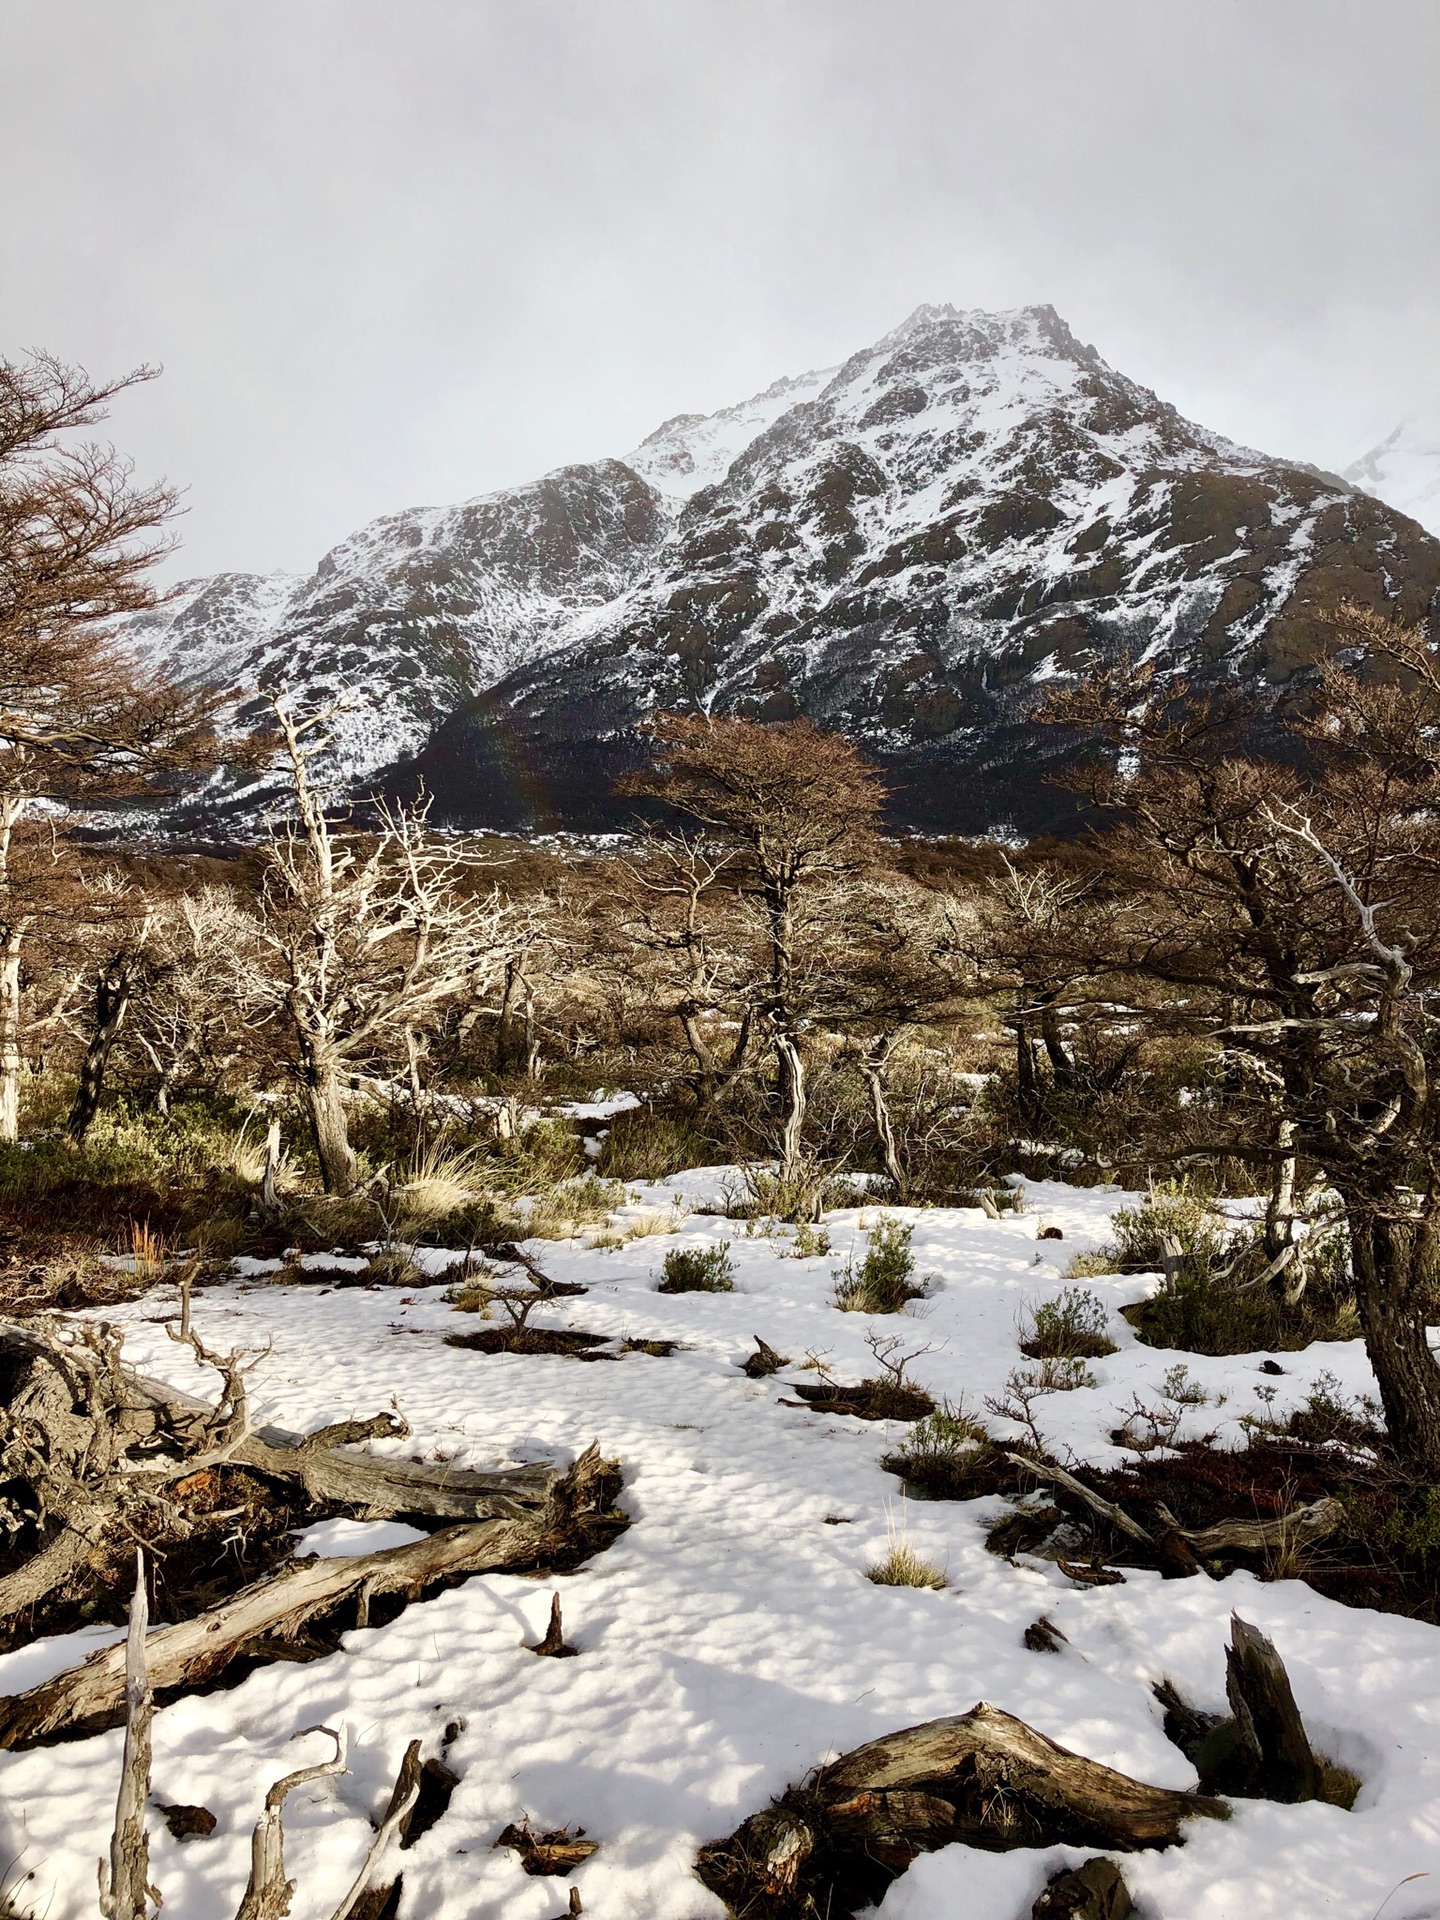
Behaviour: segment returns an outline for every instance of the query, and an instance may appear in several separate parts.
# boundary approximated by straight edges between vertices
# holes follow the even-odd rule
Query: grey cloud
[[[992,307],[1049,300],[1112,361],[1208,423],[1261,446],[1338,467],[1410,412],[1438,409],[1440,12],[1430,0],[1009,0],[386,0],[262,0],[198,7],[190,0],[10,0],[0,19],[5,179],[24,186],[0,201],[0,349],[46,344],[102,372],[143,358],[165,361],[165,380],[124,402],[114,432],[142,464],[191,487],[178,572],[305,566],[365,518],[414,502],[450,500],[630,445],[670,413],[726,405],[785,373],[838,360],[928,300]]]

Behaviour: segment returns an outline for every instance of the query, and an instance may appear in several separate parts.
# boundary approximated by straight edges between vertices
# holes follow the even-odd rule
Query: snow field
[[[978,1210],[892,1210],[913,1225],[917,1270],[937,1276],[933,1295],[900,1318],[838,1313],[831,1279],[878,1210],[828,1215],[829,1257],[785,1258],[791,1234],[747,1238],[744,1223],[691,1212],[671,1231],[600,1252],[579,1242],[530,1244],[547,1273],[591,1290],[539,1310],[536,1322],[685,1342],[677,1354],[597,1363],[452,1350],[442,1337],[477,1325],[445,1303],[441,1283],[407,1292],[275,1286],[257,1272],[196,1297],[196,1323],[211,1346],[273,1347],[251,1375],[254,1417],[298,1428],[398,1405],[413,1431],[396,1449],[480,1467],[574,1454],[594,1440],[623,1464],[630,1531],[576,1573],[549,1580],[482,1576],[378,1629],[352,1631],[332,1658],[259,1670],[233,1690],[180,1701],[155,1717],[154,1799],[204,1803],[220,1820],[213,1838],[177,1844],[154,1818],[151,1863],[170,1920],[207,1920],[233,1912],[248,1869],[249,1834],[268,1784],[329,1749],[302,1729],[346,1723],[352,1771],[290,1796],[286,1846],[297,1920],[324,1920],[359,1865],[408,1738],[435,1752],[447,1723],[464,1722],[447,1758],[462,1779],[445,1817],[404,1856],[403,1920],[548,1920],[566,1905],[567,1881],[529,1878],[494,1838],[509,1820],[584,1827],[601,1848],[572,1878],[594,1920],[701,1920],[722,1910],[691,1873],[694,1854],[820,1762],[885,1732],[990,1700],[1072,1748],[1160,1785],[1194,1785],[1190,1763],[1165,1739],[1150,1683],[1167,1675],[1200,1706],[1219,1709],[1232,1608],[1276,1639],[1315,1742],[1365,1781],[1355,1810],[1239,1801],[1229,1823],[1196,1822],[1185,1847],[1128,1858],[1124,1872],[1148,1920],[1369,1920],[1400,1879],[1385,1920],[1440,1914],[1440,1632],[1418,1623],[1338,1606],[1296,1582],[1169,1580],[1137,1570],[1120,1586],[1079,1591],[1045,1562],[1012,1566],[984,1551],[984,1531],[1004,1502],[908,1502],[878,1463],[907,1430],[780,1405],[798,1371],[752,1382],[738,1370],[757,1333],[799,1365],[816,1353],[841,1381],[875,1371],[865,1332],[906,1333],[916,1383],[979,1411],[1018,1363],[1017,1320],[1061,1287],[1070,1257],[1105,1240],[1110,1212],[1133,1196],[1029,1182],[1025,1213],[988,1221]],[[95,1862],[109,1838],[122,1736],[0,1756],[0,1843],[47,1920],[94,1915]],[[1220,1360],[1145,1349],[1113,1314],[1117,1354],[1088,1364],[1099,1384],[1040,1401],[1040,1426],[1056,1452],[1104,1463],[1121,1457],[1107,1440],[1134,1392],[1153,1402],[1165,1373],[1181,1359],[1213,1398],[1186,1421],[1233,1439],[1261,1384],[1284,1412],[1327,1369],[1352,1393],[1372,1385],[1358,1342],[1280,1356],[1283,1376],[1262,1375],[1259,1354]],[[882,1920],[1019,1920],[1066,1849],[993,1855],[957,1846],[920,1860],[886,1895]],[[730,1240],[736,1292],[661,1296],[653,1288],[667,1249]],[[164,1294],[118,1312],[132,1364],[191,1388],[201,1376],[158,1324]],[[896,1530],[948,1572],[945,1592],[875,1587],[863,1575]],[[707,1169],[638,1189],[624,1219],[717,1197],[734,1170]],[[0,1660],[0,1686],[18,1690],[101,1642],[90,1632]],[[556,1589],[577,1660],[533,1658]],[[1070,1641],[1057,1656],[1026,1651],[1022,1631],[1043,1611]],[[1133,1277],[1083,1281],[1117,1309],[1155,1283]],[[343,1549],[344,1526],[309,1543]]]

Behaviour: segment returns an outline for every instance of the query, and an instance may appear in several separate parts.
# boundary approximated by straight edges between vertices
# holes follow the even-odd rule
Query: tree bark
[[[81,1069],[78,1089],[67,1121],[67,1132],[76,1145],[82,1144],[99,1109],[108,1061],[128,1012],[133,984],[132,955],[116,956],[102,968],[95,982],[94,1020]]]
[[[802,1161],[802,1137],[807,1105],[805,1069],[800,1053],[789,1033],[776,1032],[774,1043],[777,1057],[780,1099],[783,1121],[780,1162],[782,1177],[791,1177],[797,1173]]]
[[[1070,1087],[1074,1077],[1074,1060],[1063,1039],[1053,998],[1048,996],[1041,1002],[1040,1019],[1041,1037],[1050,1063],[1056,1088]]]
[[[1388,1218],[1341,1192],[1346,1201],[1356,1298],[1368,1357],[1375,1373],[1391,1442],[1403,1459],[1432,1478],[1440,1478],[1440,1369],[1428,1344],[1427,1323],[1436,1313],[1435,1281],[1440,1274],[1440,1255],[1434,1221]]]
[[[498,1074],[503,1075],[508,1072],[512,1063],[512,1036],[516,1005],[520,990],[521,966],[518,959],[512,958],[506,963],[501,1004],[497,1018],[495,1034],[495,1067]]]
[[[344,1195],[353,1191],[358,1175],[358,1163],[348,1138],[348,1122],[343,1103],[338,1067],[326,1054],[312,1047],[308,1051],[302,1084],[307,1116],[310,1124],[323,1186],[327,1193]]]
[[[1257,1771],[1257,1793],[1285,1804],[1309,1801],[1319,1797],[1320,1773],[1282,1661],[1273,1643],[1260,1631],[1232,1613],[1232,1643],[1227,1652],[1227,1695],[1242,1741],[1250,1749]]]
[[[1036,1126],[1040,1117],[1039,1083],[1033,1044],[1023,1016],[1017,1015],[1013,1020],[1016,1050],[1017,1100],[1021,1116],[1028,1126]]]
[[[19,1087],[21,1064],[21,955],[26,918],[17,912],[11,856],[14,832],[24,810],[25,798],[13,792],[0,796],[0,1143],[15,1143],[19,1136]]]
[[[19,1087],[22,1058],[20,1043],[21,961],[21,936],[16,928],[7,932],[0,950],[0,1143],[15,1143],[19,1137]]]

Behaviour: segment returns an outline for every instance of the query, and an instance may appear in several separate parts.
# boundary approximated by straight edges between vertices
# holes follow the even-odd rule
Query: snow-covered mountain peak
[[[1440,536],[1440,406],[1425,417],[1407,419],[1343,471],[1344,479],[1394,506]]]
[[[278,682],[347,704],[335,772],[355,785],[423,779],[443,816],[472,822],[605,821],[613,778],[637,762],[640,718],[660,705],[815,721],[853,733],[888,765],[911,821],[937,827],[1047,824],[1061,805],[1043,791],[1039,760],[1048,747],[1027,720],[1037,684],[1123,653],[1145,655],[1167,669],[1254,683],[1283,680],[1314,658],[1316,613],[1360,597],[1413,621],[1440,613],[1440,544],[1345,480],[1233,445],[1110,366],[1047,305],[994,313],[929,304],[840,365],[782,379],[732,407],[671,417],[627,457],[571,467],[461,504],[386,515],[338,544],[306,581],[231,575],[196,584],[133,629],[159,660],[187,678],[259,691]],[[1352,480],[1396,497],[1385,476],[1412,442],[1394,434]]]
[[[837,371],[833,368],[782,378],[746,401],[709,415],[684,414],[673,417],[649,435],[625,462],[666,497],[676,502],[688,501],[695,493],[721,482],[735,460],[769,427],[791,408],[821,392]]]

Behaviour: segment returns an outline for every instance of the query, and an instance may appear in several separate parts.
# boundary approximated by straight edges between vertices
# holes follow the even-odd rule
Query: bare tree
[[[1355,613],[1335,633],[1340,644],[1389,655],[1408,669],[1405,685],[1331,663],[1322,670],[1311,709],[1295,723],[1306,754],[1296,766],[1264,761],[1247,751],[1249,715],[1229,698],[1159,690],[1139,675],[1100,678],[1055,703],[1054,716],[1123,748],[1092,780],[1093,797],[1117,819],[1096,850],[1132,904],[1112,921],[1112,964],[1169,989],[1151,1018],[1208,1038],[1233,1071],[1210,1116],[1213,1150],[1240,1155],[1292,1185],[1297,1156],[1318,1172],[1344,1205],[1361,1324],[1395,1448],[1429,1474],[1440,1472],[1440,1374],[1426,1338],[1440,1272],[1440,872],[1433,825],[1440,810],[1440,670],[1423,637]]]
[[[622,783],[622,790],[660,802],[703,827],[734,852],[733,882],[761,911],[768,955],[756,997],[756,1018],[776,1057],[781,1128],[781,1170],[792,1175],[801,1164],[807,1081],[800,1043],[804,1020],[797,913],[806,890],[820,880],[855,871],[869,854],[880,818],[883,796],[878,774],[849,739],[820,731],[806,720],[770,726],[746,719],[662,714],[651,727],[658,754],[652,767]]]
[[[377,809],[377,829],[369,835],[339,829],[330,819],[311,779],[310,762],[327,747],[326,712],[297,718],[282,695],[271,700],[292,782],[297,819],[285,825],[267,849],[257,938],[269,964],[236,982],[256,1018],[283,1034],[290,1069],[299,1082],[326,1191],[348,1193],[358,1176],[344,1103],[345,1083],[435,1017],[446,1001],[488,990],[509,956],[514,917],[497,893],[476,891],[478,861],[466,852],[441,848],[427,833],[425,809]]]
[[[173,1090],[200,1079],[213,1087],[239,1059],[246,1039],[235,987],[237,972],[248,973],[261,957],[254,917],[231,889],[209,885],[178,895],[158,895],[152,901],[142,991],[135,995],[128,1036],[129,1049],[148,1066],[157,1109],[166,1114]]]
[[[720,844],[703,832],[658,832],[650,837],[646,857],[622,863],[616,949],[630,961],[644,998],[677,1023],[690,1058],[695,1105],[702,1110],[716,1106],[732,1090],[749,1065],[755,1026],[755,997],[749,990],[756,973],[752,946],[728,881],[737,858],[736,849]]]
[[[18,1137],[22,949],[37,915],[30,870],[15,864],[18,829],[39,798],[76,804],[104,795],[143,793],[215,749],[209,722],[216,698],[182,691],[130,658],[112,630],[116,619],[156,603],[149,571],[170,546],[162,531],[178,503],[171,487],[134,485],[131,467],[113,448],[71,438],[97,421],[117,394],[155,376],[147,367],[103,385],[48,355],[21,363],[0,360],[0,1142]]]

